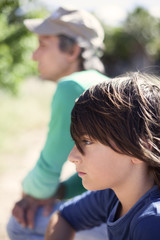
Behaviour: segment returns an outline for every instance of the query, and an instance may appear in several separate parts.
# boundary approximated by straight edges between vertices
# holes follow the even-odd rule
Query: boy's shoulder
[[[158,213],[158,214],[154,212],[150,213],[149,215],[149,213],[142,216],[138,220],[134,228],[134,231],[132,232],[133,236],[133,239],[139,239],[150,240],[154,239],[155,240],[159,240],[160,238],[160,214]]]
[[[135,218],[134,216],[131,226],[132,224],[133,234],[134,235],[133,239],[143,239],[147,240],[148,239],[152,239],[156,240],[160,239],[160,190],[157,188],[159,187],[154,187],[153,191],[152,191],[145,197],[141,203],[142,206],[141,207],[139,211],[135,212]]]

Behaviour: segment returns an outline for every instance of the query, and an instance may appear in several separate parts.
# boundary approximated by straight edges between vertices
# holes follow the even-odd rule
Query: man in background
[[[49,80],[57,83],[56,91],[53,97],[51,108],[51,118],[48,133],[45,144],[40,154],[40,156],[36,164],[23,180],[22,185],[23,190],[22,199],[15,204],[7,228],[10,239],[15,240],[26,240],[30,239],[35,240],[44,238],[45,231],[51,215],[61,204],[60,200],[66,200],[85,191],[82,185],[79,177],[75,174],[65,181],[60,182],[60,176],[62,168],[74,144],[70,135],[70,125],[71,111],[75,101],[79,97],[81,93],[92,85],[107,80],[107,77],[103,75],[104,71],[104,67],[99,58],[101,56],[103,47],[104,32],[100,24],[94,16],[84,10],[70,9],[66,7],[60,7],[46,19],[35,19],[25,20],[24,23],[29,30],[37,34],[39,41],[39,45],[33,54],[33,60],[38,61],[38,68],[41,78]]]

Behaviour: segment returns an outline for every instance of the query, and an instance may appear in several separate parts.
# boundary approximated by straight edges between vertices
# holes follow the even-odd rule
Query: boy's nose
[[[80,162],[80,154],[76,146],[76,144],[71,151],[68,157],[68,160],[73,163],[75,164]]]

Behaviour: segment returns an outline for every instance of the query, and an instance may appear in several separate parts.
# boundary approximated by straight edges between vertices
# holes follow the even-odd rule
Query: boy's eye
[[[82,140],[82,143],[85,145],[91,145],[93,142],[90,140],[84,139],[86,140]]]

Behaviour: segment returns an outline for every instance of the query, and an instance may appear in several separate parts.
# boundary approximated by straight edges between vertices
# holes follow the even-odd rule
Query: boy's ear
[[[131,160],[133,164],[141,164],[145,162],[137,158],[132,157]]]
[[[76,60],[80,54],[81,49],[76,43],[72,48],[68,54],[68,60],[71,61],[71,62]]]

